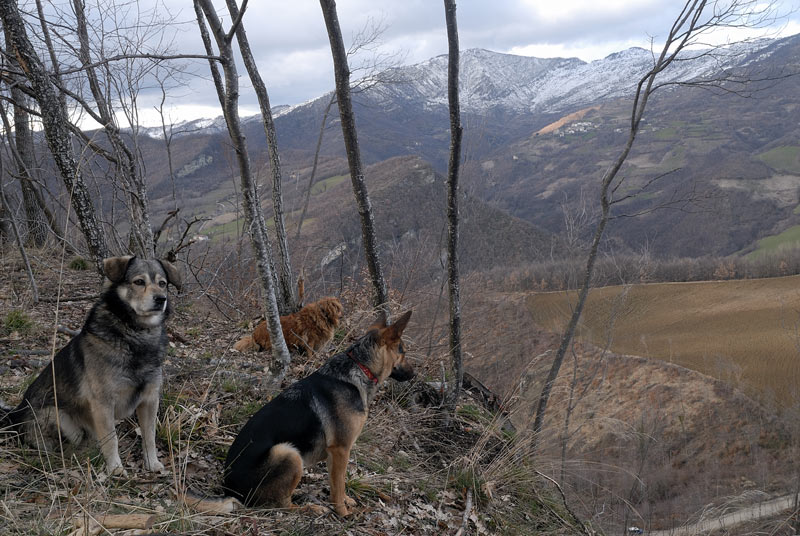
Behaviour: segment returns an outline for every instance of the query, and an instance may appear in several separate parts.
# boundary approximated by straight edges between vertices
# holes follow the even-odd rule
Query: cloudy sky
[[[649,48],[651,38],[657,42],[667,32],[684,0],[461,0],[456,3],[461,49],[483,48],[499,52],[542,57],[577,57],[586,61],[600,59],[611,53],[633,46]],[[273,104],[297,104],[322,95],[333,88],[332,60],[318,0],[251,0],[244,20],[245,28]],[[405,64],[417,63],[447,51],[443,6],[440,0],[339,0],[337,7],[346,46],[358,31],[376,20],[383,28],[380,52],[399,55]],[[192,69],[197,74],[189,79],[189,87],[174,93],[171,115],[174,120],[221,115],[207,72],[207,65],[199,61]],[[190,0],[161,0],[179,29],[175,37],[175,46],[184,52],[203,53]],[[769,36],[800,34],[800,18],[796,12],[798,0],[778,0],[778,13],[784,16],[769,30]],[[257,109],[246,80],[242,79],[241,107],[244,114],[256,113]],[[142,123],[153,123],[156,119],[143,106]],[[715,40],[739,39],[743,33],[716,35]],[[218,0],[221,16],[223,2]]]

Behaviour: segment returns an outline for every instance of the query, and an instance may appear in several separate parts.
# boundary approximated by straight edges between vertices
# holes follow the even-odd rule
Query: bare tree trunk
[[[356,69],[365,74],[350,86],[351,93],[366,91],[380,85],[400,82],[402,78],[396,76],[397,69],[401,64],[399,53],[387,55],[380,53],[375,53],[373,60]],[[297,226],[296,239],[299,239],[301,230],[307,211],[316,174],[325,129],[331,109],[336,100],[336,92],[333,92],[325,108],[320,126],[311,173],[306,190],[302,211]],[[386,27],[369,20],[363,29],[356,33],[346,55],[349,58],[365,49],[372,51]],[[350,72],[351,79],[354,73]]]
[[[334,66],[336,89],[336,95],[353,188],[361,221],[362,238],[367,264],[373,287],[373,305],[384,310],[388,314],[388,294],[379,258],[374,226],[374,217],[365,181],[350,93],[350,73],[347,60],[347,53],[344,45],[334,0],[320,0],[331,48]]]
[[[20,253],[22,259],[25,265],[27,274],[31,285],[32,300],[33,304],[37,304],[39,300],[38,289],[22,239],[21,235],[12,211],[7,202],[4,192],[2,181],[3,170],[2,159],[0,159],[0,207],[8,216],[10,227],[15,237]]]
[[[77,216],[91,255],[100,273],[102,273],[102,261],[108,254],[107,246],[90,197],[73,153],[66,109],[51,82],[43,64],[32,46],[16,3],[0,1],[0,19],[7,31],[9,52],[13,53],[30,83],[33,94],[40,107],[45,134],[51,152],[71,197],[73,207]]]
[[[4,250],[6,244],[12,243],[13,238],[13,229],[11,225],[11,214],[5,210],[4,204],[0,204],[0,253]]]
[[[36,184],[33,179],[33,171],[35,167],[34,144],[29,122],[29,115],[26,110],[27,106],[27,96],[19,87],[20,80],[16,80],[10,84],[10,89],[14,118],[14,126],[11,125],[4,106],[0,102],[0,113],[4,127],[8,133],[7,140],[10,152],[16,163],[17,173],[23,197],[23,204],[28,232],[27,243],[36,247],[42,247],[45,243],[48,231],[48,218],[43,200]],[[16,70],[20,68],[15,65]]]
[[[627,141],[620,153],[603,175],[600,187],[599,198],[601,212],[591,244],[577,301],[544,384],[537,406],[533,427],[532,450],[537,450],[548,402],[554,384],[581,317],[592,283],[592,277],[601,241],[610,217],[611,206],[615,203],[613,195],[623,183],[624,177],[617,179],[618,173],[631,151],[650,96],[658,87],[655,83],[656,79],[676,58],[679,54],[696,41],[698,36],[716,27],[751,27],[770,22],[769,7],[750,0],[735,0],[719,9],[716,3],[709,4],[707,0],[686,0],[679,14],[675,19],[661,51],[654,59],[652,68],[639,80],[634,95]],[[701,83],[718,86],[725,82],[724,78]]]
[[[461,314],[458,254],[459,218],[458,207],[458,188],[461,153],[461,143],[463,131],[460,116],[459,91],[459,46],[455,0],[444,0],[444,4],[448,39],[448,94],[451,138],[447,180],[448,260],[448,288],[450,313],[449,340],[451,359],[451,380],[445,402],[446,410],[454,413],[460,393],[464,374],[461,341]]]
[[[224,83],[213,60],[209,60],[210,67],[227,125],[231,141],[237,157],[244,203],[246,224],[256,256],[257,268],[265,295],[265,315],[271,339],[273,356],[282,367],[277,376],[281,379],[285,374],[291,360],[281,327],[272,270],[266,225],[257,208],[259,200],[253,177],[245,139],[241,131],[238,109],[238,99],[239,95],[238,76],[234,60],[232,47],[233,29],[226,33],[223,29],[211,0],[194,0],[194,5],[203,41],[209,56],[214,56],[206,22],[210,26],[219,50],[219,58],[224,74]],[[241,18],[237,16],[234,25],[241,24]],[[242,6],[241,15],[245,12],[246,6],[246,1]]]
[[[152,258],[155,253],[152,228],[149,215],[146,185],[134,153],[128,146],[122,137],[110,102],[102,87],[92,62],[85,12],[84,0],[72,0],[76,18],[80,60],[85,69],[91,91],[96,107],[96,114],[91,114],[103,127],[115,155],[115,164],[124,189],[128,196],[128,207],[131,223],[131,245],[133,253],[144,258]]]
[[[321,123],[315,150],[312,168],[307,187],[304,202],[298,222],[295,240],[299,240],[302,226],[304,220],[306,215],[310,200],[311,192],[316,174],[320,152],[324,134],[325,126],[327,122],[331,108],[337,98],[334,92],[331,97],[326,106]]]
[[[20,181],[26,218],[29,244],[38,247],[44,246],[48,232],[48,224],[42,207],[39,203],[40,196],[37,196],[36,185],[33,179],[33,170],[35,169],[34,144],[29,122],[29,116],[25,108],[27,100],[24,92],[15,83],[11,87],[11,95],[13,103],[14,127],[14,143],[18,157],[17,171]],[[13,143],[9,136],[9,144]]]
[[[63,241],[68,250],[72,253],[76,253],[74,249],[65,239],[64,232],[59,223],[47,206],[37,183],[31,179],[32,174],[29,170],[28,174],[19,174],[20,182],[29,182],[31,187],[30,191],[43,217],[46,221],[45,232],[50,229],[59,241]],[[26,169],[30,169],[23,161],[18,151],[15,143],[8,137],[8,143],[9,149],[18,166]],[[11,132],[13,130],[4,107],[0,102],[0,117],[7,132]]]
[[[295,290],[295,285],[291,265],[283,209],[281,169],[276,132],[271,110],[267,89],[259,73],[248,42],[244,26],[241,22],[236,29],[236,35],[242,59],[258,99],[269,152],[270,166],[273,180],[272,191],[274,221],[279,261],[278,279],[279,283],[279,295],[278,306],[282,315],[292,313],[298,310],[298,302]],[[226,0],[230,12],[233,19],[239,18],[240,14],[234,0]]]

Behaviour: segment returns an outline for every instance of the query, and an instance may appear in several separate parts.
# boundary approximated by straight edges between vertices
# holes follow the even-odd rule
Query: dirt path
[[[756,505],[722,515],[718,517],[702,520],[694,524],[667,530],[652,531],[646,534],[650,536],[688,536],[702,534],[714,530],[729,529],[734,526],[742,523],[772,516],[793,508],[794,504],[794,494],[792,494],[756,504]]]

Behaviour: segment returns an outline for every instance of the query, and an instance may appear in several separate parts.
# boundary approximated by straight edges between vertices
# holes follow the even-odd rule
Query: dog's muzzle
[[[163,295],[157,295],[152,297],[155,304],[153,310],[163,312],[166,310],[167,300],[167,296]]]
[[[404,367],[394,367],[389,377],[398,381],[403,382],[407,381],[411,379],[416,375],[414,371],[411,367],[408,366]]]

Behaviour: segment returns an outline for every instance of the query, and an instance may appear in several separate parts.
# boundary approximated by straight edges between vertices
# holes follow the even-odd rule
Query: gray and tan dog
[[[168,262],[126,256],[106,259],[103,264],[107,279],[103,294],[90,311],[81,332],[61,349],[27,389],[20,404],[0,418],[0,426],[11,426],[21,434],[27,443],[36,445],[42,439],[46,449],[57,444],[59,435],[72,443],[79,443],[88,435],[98,440],[109,474],[125,473],[119,454],[115,423],[136,413],[141,431],[145,468],[150,471],[160,471],[165,467],[158,459],[155,444],[156,421],[162,381],[162,364],[166,355],[167,341],[165,322],[171,311],[167,291],[169,282],[180,289],[181,279],[175,267]]]

